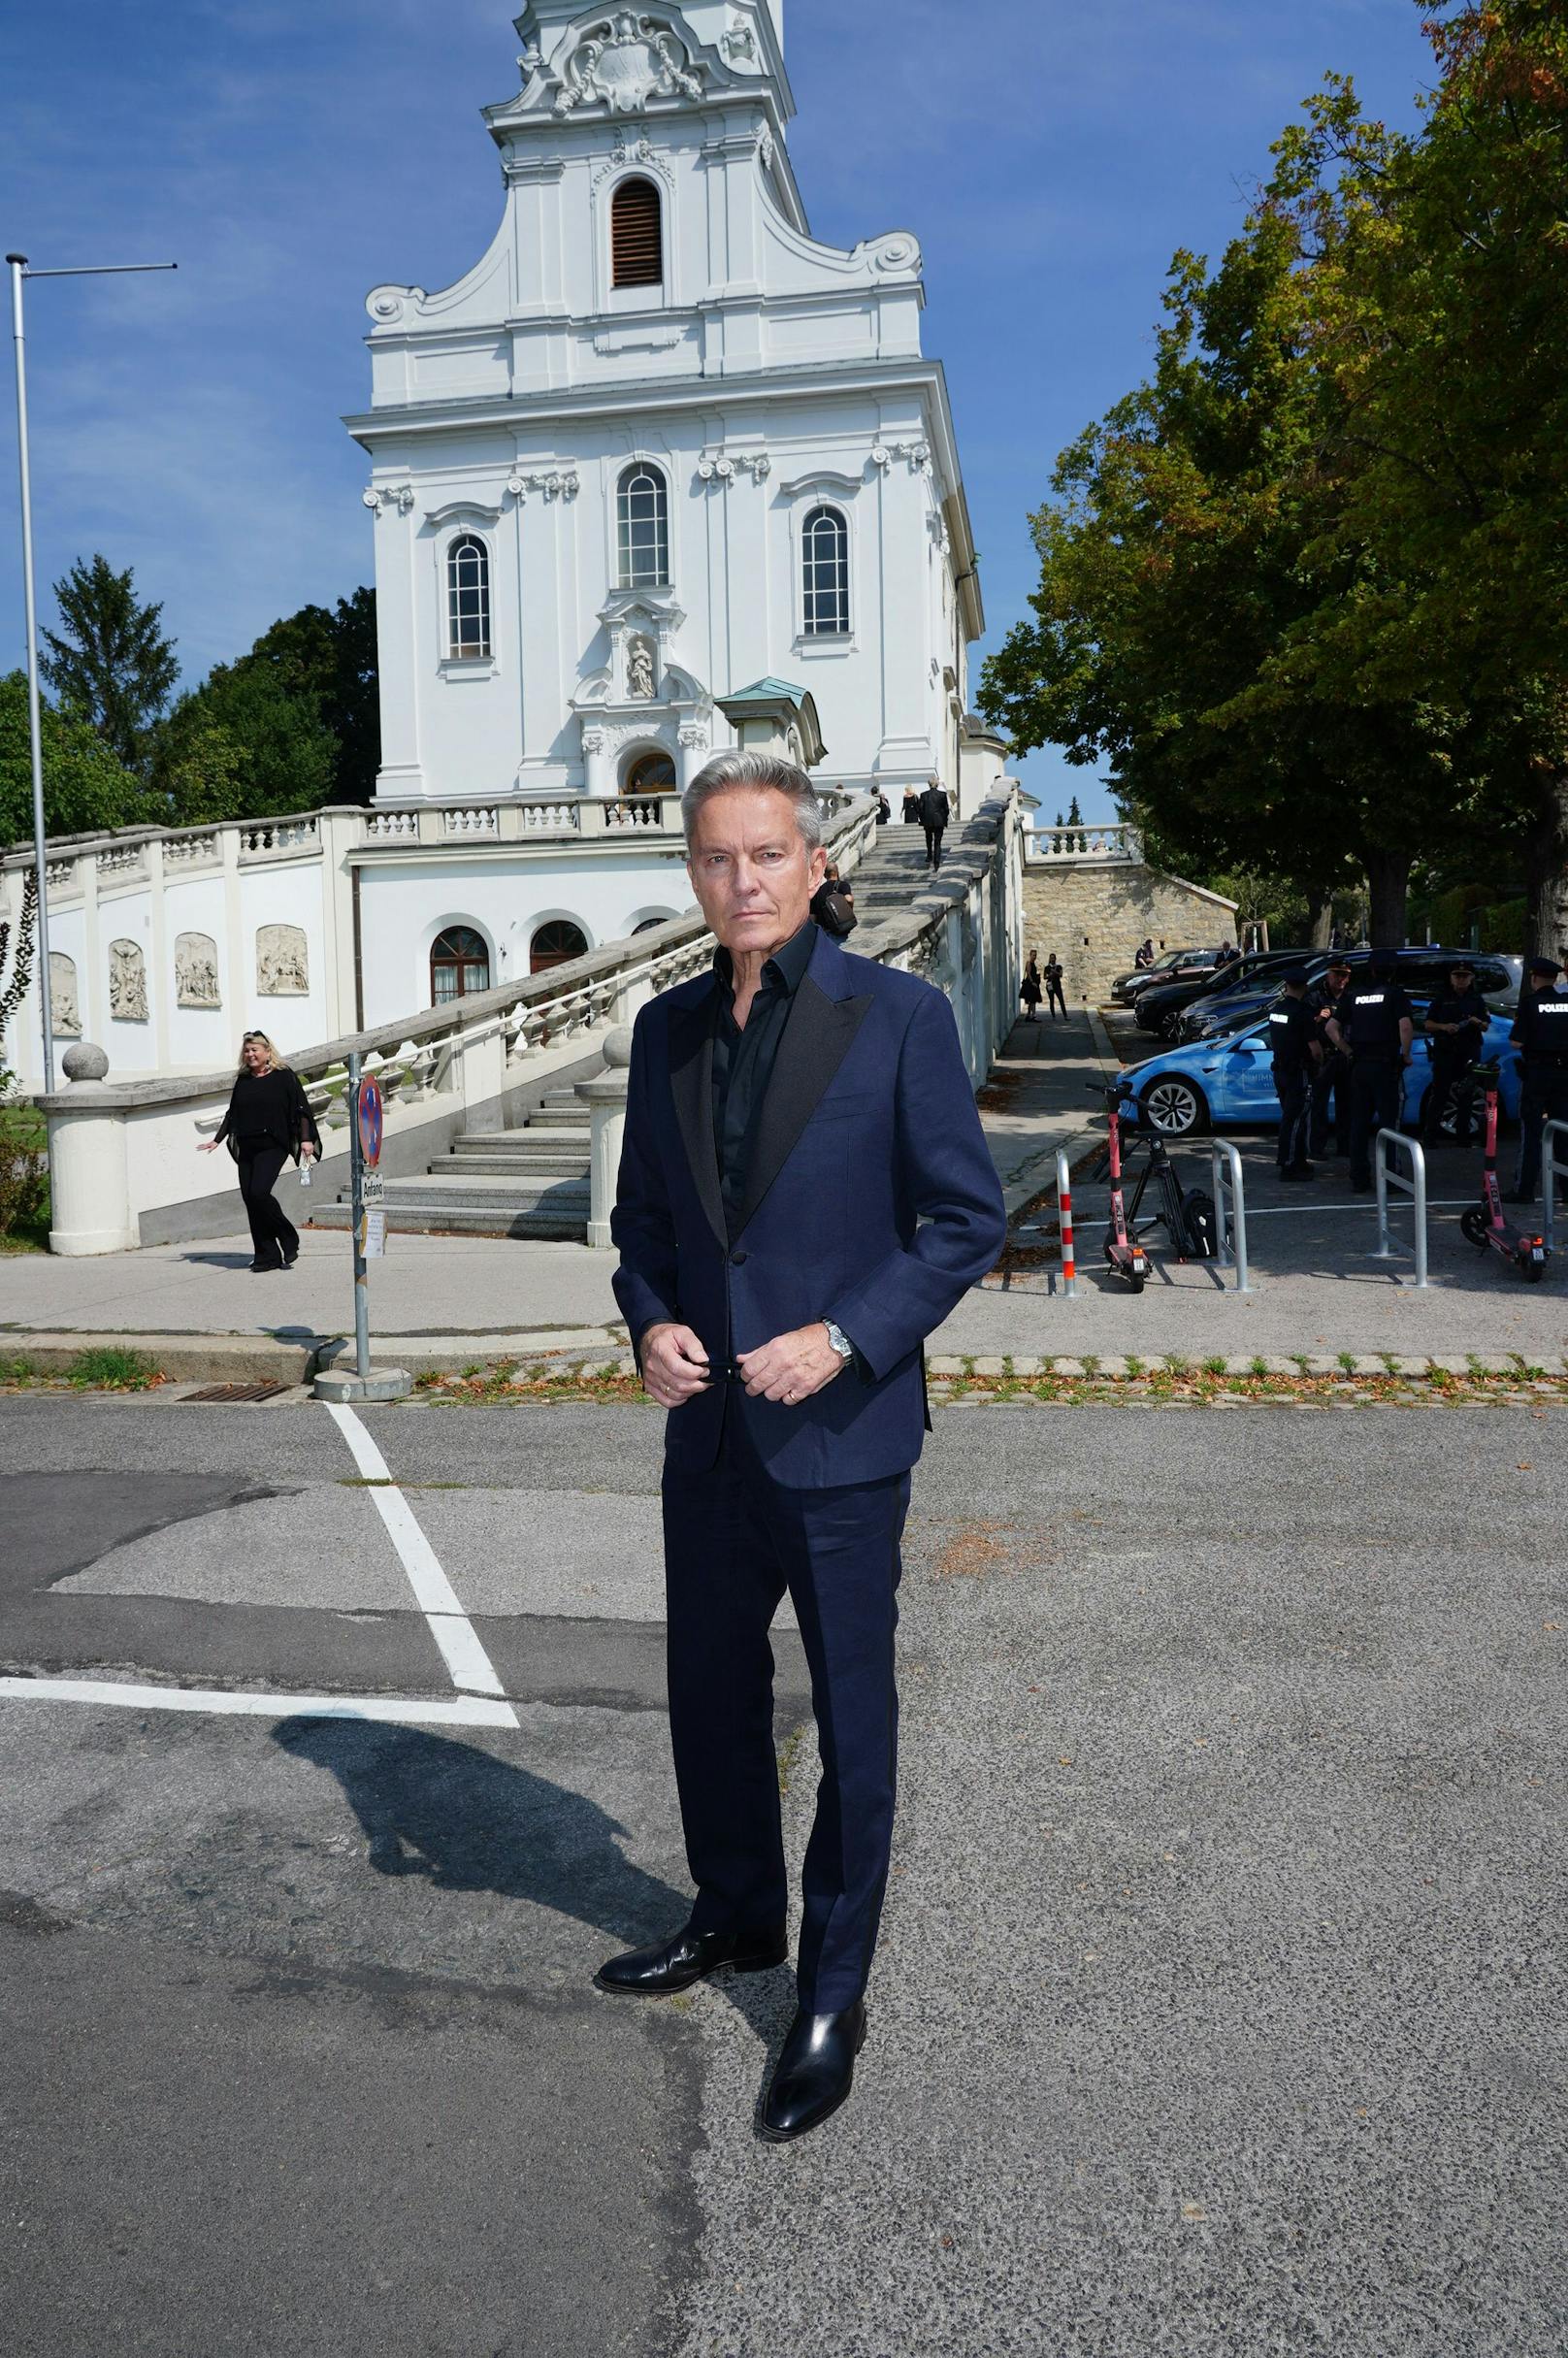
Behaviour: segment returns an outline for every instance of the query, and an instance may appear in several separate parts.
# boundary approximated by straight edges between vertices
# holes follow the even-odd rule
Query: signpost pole
[[[361,1071],[361,1059],[358,1051],[348,1054],[349,1094],[353,1116],[350,1122],[351,1212],[353,1242],[353,1267],[356,1373],[362,1383],[370,1376],[368,1271],[365,1250],[364,1158],[359,1114]]]
[[[340,1403],[400,1399],[411,1391],[411,1376],[403,1368],[371,1368],[368,1278],[368,1259],[382,1257],[385,1245],[384,1179],[378,1168],[384,1130],[385,1107],[376,1077],[363,1075],[361,1053],[351,1050],[347,1057],[350,1177],[349,1203],[352,1237],[355,1345],[354,1373],[329,1366],[315,1376],[315,1396]]]

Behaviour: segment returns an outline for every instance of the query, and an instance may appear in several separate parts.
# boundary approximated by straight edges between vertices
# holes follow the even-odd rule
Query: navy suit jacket
[[[713,1132],[710,1079],[717,979],[711,972],[665,993],[638,1013],[633,1037],[626,1130],[611,1233],[621,1256],[614,1290],[636,1346],[650,1324],[674,1320],[697,1331],[715,1368],[785,1332],[830,1318],[851,1338],[863,1360],[796,1407],[746,1397],[742,1387],[718,1381],[668,1417],[667,1462],[696,1472],[715,1463],[729,1392],[772,1477],[787,1488],[811,1489],[879,1481],[906,1470],[919,1457],[926,1425],[922,1342],[994,1263],[1006,1234],[1001,1192],[983,1135],[950,1004],[936,989],[901,971],[851,955],[821,933],[790,1012],[764,1104],[736,1234],[727,1237]]]

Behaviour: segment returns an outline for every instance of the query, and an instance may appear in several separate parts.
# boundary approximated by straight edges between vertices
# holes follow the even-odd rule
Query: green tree
[[[1298,230],[1315,331],[1315,359],[1342,409],[1341,449],[1355,451],[1331,535],[1336,548],[1374,552],[1364,594],[1338,614],[1323,613],[1299,659],[1324,693],[1409,699],[1463,716],[1454,750],[1475,817],[1522,847],[1528,901],[1525,947],[1568,953],[1568,19],[1557,0],[1439,0],[1431,35],[1441,74],[1419,138],[1393,139],[1361,123],[1347,85],[1332,82],[1281,148],[1272,200]]]
[[[1242,868],[1286,878],[1318,910],[1359,868],[1371,881],[1374,939],[1401,940],[1411,850],[1424,802],[1449,770],[1448,716],[1408,697],[1345,695],[1318,684],[1294,654],[1315,614],[1357,596],[1366,555],[1326,537],[1339,511],[1337,394],[1315,359],[1299,222],[1284,209],[1261,204],[1212,273],[1202,258],[1180,252],[1172,263],[1154,376],[1062,455],[1053,476],[1054,499],[1031,521],[1042,567],[1031,621],[1019,625],[983,671],[979,706],[1019,751],[1051,740],[1075,763],[1110,761],[1117,797],[1190,873]]]
[[[243,658],[231,666],[217,666],[198,689],[180,700],[161,734],[154,776],[175,819],[185,824],[268,816],[318,807],[334,799],[339,744],[322,718],[317,695],[291,687],[274,667]]]
[[[65,635],[45,629],[42,635],[49,651],[41,660],[41,671],[65,706],[88,720],[123,769],[146,771],[155,725],[180,675],[174,645],[160,631],[161,605],[145,605],[136,598],[132,568],[117,573],[100,553],[87,564],[79,561],[53,588]]]
[[[380,757],[374,592],[363,587],[334,608],[311,605],[271,626],[245,654],[215,670],[175,707],[160,731],[154,774],[175,814],[186,823],[275,814],[333,802],[369,802]]]
[[[49,836],[105,831],[118,826],[154,824],[161,812],[140,779],[124,769],[87,721],[43,701],[41,712],[46,828]],[[33,825],[32,789],[26,677],[20,670],[0,678],[0,847],[31,845]]]

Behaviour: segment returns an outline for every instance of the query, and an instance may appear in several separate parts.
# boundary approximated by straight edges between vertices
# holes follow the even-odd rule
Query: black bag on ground
[[[1185,1234],[1185,1251],[1193,1260],[1208,1260],[1218,1257],[1219,1231],[1217,1208],[1212,1195],[1206,1190],[1192,1188],[1185,1191],[1181,1200],[1181,1209]]]

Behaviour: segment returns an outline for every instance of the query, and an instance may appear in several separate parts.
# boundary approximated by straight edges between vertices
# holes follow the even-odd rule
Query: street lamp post
[[[35,587],[25,369],[25,344],[22,289],[24,278],[130,274],[178,269],[178,264],[92,266],[38,271],[29,269],[26,255],[11,253],[5,257],[12,278],[12,309],[17,409],[29,726],[37,894],[38,968],[46,1094],[54,1091],[54,1067],[49,937],[48,893]]]

